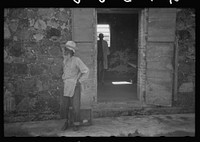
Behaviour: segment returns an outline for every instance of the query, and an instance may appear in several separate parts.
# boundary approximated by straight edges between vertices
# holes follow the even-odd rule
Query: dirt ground
[[[136,136],[147,137],[158,137],[163,136],[170,137],[195,136],[195,114],[173,114],[169,115],[155,115],[131,116],[111,117],[99,118],[93,119],[93,124],[89,126],[85,126],[81,127],[78,131],[75,131],[71,128],[61,132],[61,128],[64,124],[64,120],[57,120],[39,121],[20,123],[12,123],[4,124],[4,136],[7,137],[13,136],[20,137],[35,137],[35,136],[59,137],[63,136],[70,137],[86,137],[84,136],[98,137],[103,136],[108,137],[112,136],[121,137],[132,137]]]

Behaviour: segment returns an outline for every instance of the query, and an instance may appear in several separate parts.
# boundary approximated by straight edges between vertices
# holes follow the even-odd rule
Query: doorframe
[[[138,34],[138,65],[137,82],[137,91],[138,99],[139,99],[141,103],[145,104],[146,102],[146,65],[147,67],[146,58],[146,50],[147,46],[148,26],[148,10],[149,9],[145,8],[139,11],[139,19],[138,23],[139,27]]]
[[[97,24],[97,14],[100,13],[124,13],[122,14],[138,13],[138,60],[137,79],[137,96],[140,103],[145,104],[146,88],[146,56],[147,32],[148,14],[148,9],[146,8],[96,8],[96,26]],[[97,47],[97,41],[95,41],[96,46],[94,47]],[[97,50],[96,53],[97,55]],[[98,99],[97,101],[98,104]],[[96,97],[98,98],[98,96]],[[96,29],[95,30],[96,32]]]

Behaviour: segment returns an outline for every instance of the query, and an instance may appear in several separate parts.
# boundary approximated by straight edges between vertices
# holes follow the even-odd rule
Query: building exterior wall
[[[26,121],[38,119],[42,119],[43,116],[39,115],[45,113],[58,114],[60,107],[60,97],[63,93],[63,82],[61,77],[62,73],[62,56],[60,46],[60,44],[72,39],[71,14],[71,10],[67,8],[51,8],[47,9],[37,8],[14,8],[10,9],[4,9],[4,116],[13,116],[12,121],[15,115],[24,114],[24,117],[19,118],[19,121]]]
[[[62,72],[62,56],[60,48],[60,44],[72,39],[72,13],[71,9],[65,8],[51,8],[47,9],[33,8],[24,8],[20,9],[5,9],[4,12],[4,118],[5,122],[16,121],[26,121],[59,118],[60,104],[60,97],[63,92],[63,83],[61,78]],[[195,66],[195,55],[190,56],[184,53],[195,53],[189,48],[188,43],[193,43],[193,48],[195,44],[194,35],[191,35],[189,40],[179,38],[178,43],[179,54],[178,63],[179,64],[178,71],[178,93],[176,101],[174,101],[174,106],[185,106],[190,97],[192,97],[191,102],[189,105],[194,104],[194,82],[195,74],[194,70]],[[145,95],[146,91],[145,86],[146,70],[146,42],[141,41],[138,52],[139,56],[138,61],[138,92],[141,101],[145,101]],[[96,56],[95,47],[92,55],[88,58],[83,59],[87,63],[94,63],[93,70],[91,70],[91,80],[90,84],[84,86],[88,91],[88,93],[93,94],[94,98],[92,99],[96,104],[96,79],[92,80],[92,78],[96,76]],[[139,33],[144,41],[147,35],[146,31],[143,27],[139,29]],[[177,36],[187,30],[176,26],[177,32]],[[83,48],[79,55],[84,57],[84,50]],[[145,24],[145,15],[140,23]],[[182,22],[187,19],[187,16],[182,16]],[[189,87],[190,91],[184,90],[184,86]],[[94,91],[89,91],[91,83]],[[180,10],[177,17],[178,19],[181,14],[182,10]],[[147,11],[143,10],[143,15],[147,14]],[[181,24],[181,19],[177,25]],[[186,49],[181,47],[187,47]],[[194,15],[192,20],[194,20]]]
[[[174,106],[183,107],[194,107],[195,105],[195,63],[196,59],[195,54],[195,27],[196,29],[195,20],[195,9],[178,9],[177,12],[176,33],[176,42],[178,58],[177,63],[177,93],[174,100]]]

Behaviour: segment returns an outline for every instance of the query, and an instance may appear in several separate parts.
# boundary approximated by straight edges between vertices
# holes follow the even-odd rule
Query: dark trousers
[[[99,83],[103,83],[104,81],[104,73],[103,60],[98,60],[97,75],[98,73],[98,81]]]
[[[80,84],[77,84],[75,88],[74,94],[73,97],[62,96],[61,114],[61,118],[66,118],[66,119],[69,123],[69,125],[73,125],[73,124],[78,122],[79,124],[80,122],[80,101],[81,91]]]

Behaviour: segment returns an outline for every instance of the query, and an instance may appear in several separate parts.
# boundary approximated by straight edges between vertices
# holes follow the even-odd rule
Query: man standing
[[[87,79],[89,74],[89,70],[88,68],[79,57],[75,57],[74,54],[78,49],[75,42],[73,41],[68,41],[65,45],[61,45],[63,46],[63,58],[64,56],[63,65],[63,73],[62,77],[64,84],[64,94],[62,98],[62,102],[61,115],[62,118],[66,118],[66,120],[65,124],[62,129],[65,130],[72,124],[74,126],[74,130],[76,130],[79,128],[80,124],[80,103],[81,85],[85,79]],[[70,109],[72,112],[72,117],[70,114]]]
[[[108,60],[107,56],[110,54],[108,46],[108,44],[104,39],[103,40],[104,36],[101,32],[99,35],[98,46],[98,58],[97,56],[98,62],[98,83],[99,81],[102,85],[104,82],[104,73],[107,68],[108,70]]]

